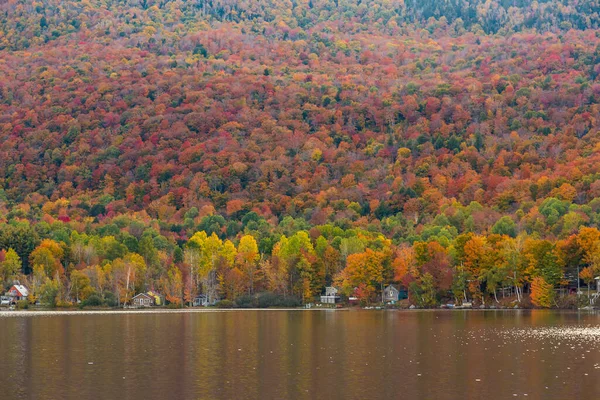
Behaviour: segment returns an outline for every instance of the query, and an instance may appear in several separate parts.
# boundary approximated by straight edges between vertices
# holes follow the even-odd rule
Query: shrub
[[[26,300],[19,300],[16,305],[17,309],[28,309],[29,305],[28,301]]]
[[[221,308],[234,308],[235,304],[233,301],[227,300],[222,300],[216,303],[216,307]]]
[[[255,295],[244,295],[237,298],[235,302],[236,306],[240,308],[259,308],[282,307],[297,307],[301,306],[302,302],[300,298],[293,296],[284,297],[282,295],[270,292],[262,292]]]
[[[97,307],[102,306],[104,302],[100,296],[96,294],[92,294],[86,299],[80,303],[80,308],[91,307]]]
[[[104,303],[109,307],[117,307],[118,305],[118,300],[116,296],[111,292],[105,292],[104,295]]]
[[[269,292],[264,292],[257,295],[257,304],[259,308],[264,308],[275,307],[280,306],[283,299],[275,293]]]
[[[240,308],[252,308],[257,307],[257,305],[255,297],[251,295],[245,295],[238,297],[235,302],[236,306]]]
[[[256,295],[257,301],[257,307],[261,308],[280,307],[297,307],[301,306],[302,302],[300,298],[293,296],[284,297],[284,296],[270,292],[263,292]]]
[[[73,305],[74,304],[70,301],[57,300],[55,305],[53,306],[56,308],[71,308]]]
[[[300,298],[294,296],[290,296],[282,299],[281,304],[282,307],[299,307],[303,304]]]
[[[580,307],[581,306],[579,301],[580,299],[579,298],[584,296],[579,296],[572,294],[568,294],[570,295],[563,295],[558,297],[557,300],[557,306],[562,309],[576,309]],[[585,300],[582,302],[583,306],[587,305]]]

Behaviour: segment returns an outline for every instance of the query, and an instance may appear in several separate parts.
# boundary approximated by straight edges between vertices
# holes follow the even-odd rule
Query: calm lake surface
[[[515,397],[541,399],[593,398],[600,394],[600,315],[595,313],[532,311],[233,311],[229,312],[98,314],[0,317],[0,399],[376,399],[511,399]]]

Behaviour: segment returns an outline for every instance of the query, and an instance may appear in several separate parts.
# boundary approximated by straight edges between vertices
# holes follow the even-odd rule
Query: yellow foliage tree
[[[254,293],[254,286],[257,270],[257,263],[259,259],[258,244],[252,235],[244,235],[240,240],[237,251],[236,263],[240,270],[245,275],[246,281],[246,285],[250,294]]]
[[[531,299],[532,303],[538,307],[545,308],[550,308],[554,302],[555,294],[553,286],[545,281],[541,276],[536,276],[538,277],[533,278],[531,285]]]
[[[344,294],[349,295],[358,287],[362,287],[365,293],[373,293],[376,289],[383,281],[383,264],[385,256],[383,252],[374,251],[368,248],[364,252],[349,255],[347,259],[347,267],[336,277],[335,282]],[[368,302],[369,299],[364,299]]]

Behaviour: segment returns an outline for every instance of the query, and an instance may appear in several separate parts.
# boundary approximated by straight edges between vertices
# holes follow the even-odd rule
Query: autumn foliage
[[[213,1],[11,0],[0,3],[0,278],[4,287],[18,278],[60,303],[97,294],[121,304],[141,290],[160,290],[172,303],[191,303],[198,294],[231,299],[268,291],[312,301],[326,285],[339,284],[348,295],[356,288],[368,298],[376,297],[383,284],[398,283],[426,306],[446,299],[496,301],[508,292],[520,299],[538,277],[553,288],[574,286],[579,266],[587,284],[600,269],[598,227],[600,220],[600,66],[599,1],[413,1],[325,1],[217,0]]]
[[[554,302],[554,290],[553,286],[548,283],[541,277],[535,277],[531,284],[531,300],[534,305],[544,308],[548,308],[552,306]]]

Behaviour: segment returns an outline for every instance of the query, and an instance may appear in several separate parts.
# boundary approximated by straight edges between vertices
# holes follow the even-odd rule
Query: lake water
[[[229,311],[204,313],[160,313],[0,316],[0,399],[362,399],[508,399],[517,398],[549,399],[592,398],[600,394],[600,313],[535,311]]]

